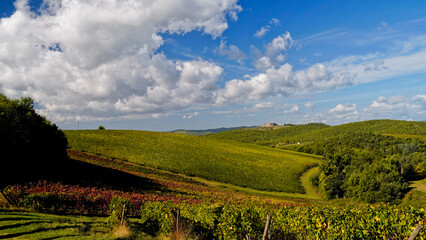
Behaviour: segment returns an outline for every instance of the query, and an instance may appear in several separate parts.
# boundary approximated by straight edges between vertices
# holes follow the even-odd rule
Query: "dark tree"
[[[4,185],[22,181],[35,180],[42,178],[45,176],[60,172],[61,166],[67,157],[66,149],[67,147],[67,139],[61,130],[56,126],[34,111],[34,101],[30,98],[22,98],[19,100],[10,99],[0,93],[0,162],[1,166],[0,171],[0,185]]]

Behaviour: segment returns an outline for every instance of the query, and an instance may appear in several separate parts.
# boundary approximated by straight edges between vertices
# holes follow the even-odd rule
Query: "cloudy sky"
[[[426,1],[369,1],[328,1],[184,0],[5,0],[0,2],[0,92],[11,98],[30,96],[35,100],[37,110],[63,129],[92,128],[102,125],[108,128],[166,131],[176,129],[200,129],[261,124],[267,122],[302,124],[312,122],[322,122],[332,125],[371,119],[426,120]]]

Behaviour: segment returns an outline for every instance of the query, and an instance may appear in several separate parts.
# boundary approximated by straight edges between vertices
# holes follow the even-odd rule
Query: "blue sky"
[[[426,120],[426,1],[277,1],[229,0],[217,1],[205,0],[147,1],[79,0],[11,1],[5,0],[0,2],[0,91],[10,97],[30,96],[36,100],[38,111],[63,129],[94,128],[100,125],[110,128],[166,131],[176,129],[200,129],[261,124],[267,122],[302,124],[312,122],[322,122],[332,125],[372,119]]]

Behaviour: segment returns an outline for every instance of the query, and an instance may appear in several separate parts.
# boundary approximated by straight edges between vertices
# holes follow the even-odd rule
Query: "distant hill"
[[[228,140],[246,143],[252,143],[260,145],[270,146],[274,146],[278,143],[297,143],[303,140],[298,136],[310,136],[311,131],[312,132],[330,128],[328,125],[320,123],[309,123],[311,124],[299,125],[287,125],[275,127],[257,127],[241,129],[232,130],[224,132],[213,134],[205,136],[211,138]]]
[[[199,136],[211,134],[228,131],[237,129],[250,128],[257,127],[255,126],[239,126],[241,127],[236,127],[224,128],[226,127],[212,129],[198,130],[191,130],[179,129],[171,131],[169,132],[172,133],[184,134],[188,135]]]
[[[287,144],[308,143],[315,142],[339,135],[346,132],[356,132],[373,133],[389,135],[406,136],[423,138],[426,134],[426,122],[393,120],[371,120],[367,121],[363,121],[334,126],[330,126],[320,123],[313,123],[302,125],[291,125],[275,129],[261,128],[261,127],[246,129],[239,129],[208,135],[207,137],[219,139],[223,139],[246,143],[252,143],[267,146],[274,146],[278,144]]]

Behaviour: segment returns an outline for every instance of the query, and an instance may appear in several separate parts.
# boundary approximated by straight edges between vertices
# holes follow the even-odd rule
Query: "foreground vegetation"
[[[366,206],[354,206],[336,207],[317,204],[303,204],[274,202],[264,199],[243,198],[236,202],[234,197],[206,203],[207,198],[198,202],[135,198],[128,194],[118,194],[106,201],[98,200],[87,194],[86,203],[94,209],[97,204],[100,210],[106,203],[109,207],[108,213],[111,217],[60,217],[48,215],[20,214],[21,218],[16,218],[17,213],[0,213],[0,234],[9,237],[15,237],[25,235],[27,240],[29,233],[35,239],[60,236],[74,238],[83,237],[89,239],[110,239],[114,237],[110,230],[115,228],[109,224],[111,219],[115,212],[123,213],[123,203],[127,205],[126,220],[127,231],[139,236],[144,235],[151,238],[162,236],[178,236],[184,239],[248,239],[258,239],[262,237],[267,215],[271,216],[273,220],[270,226],[270,239],[407,239],[418,224],[424,224],[426,217],[426,208],[401,207],[383,204]],[[65,201],[66,197],[60,193],[55,193],[47,189],[37,198],[30,194],[23,200],[32,211],[49,212],[56,212],[64,208],[58,206],[59,202],[71,209],[74,203]],[[419,235],[419,239],[426,238],[426,234],[423,230]],[[32,230],[19,226],[33,225]],[[21,222],[9,223],[15,219]],[[91,191],[103,191],[98,188]]]
[[[297,193],[305,193],[300,181],[300,175],[307,169],[320,163],[320,157],[306,154],[232,142],[178,134],[137,131],[111,130],[100,131],[94,130],[65,131],[70,147],[80,150],[126,160],[131,162],[190,176],[195,176],[210,180],[261,190]]]

